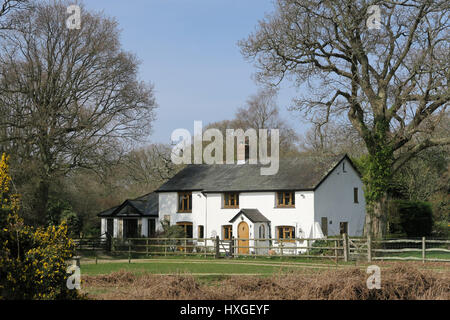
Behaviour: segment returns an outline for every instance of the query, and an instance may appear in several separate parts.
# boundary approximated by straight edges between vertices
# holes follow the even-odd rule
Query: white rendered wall
[[[348,222],[348,231],[350,236],[358,236],[362,235],[365,218],[365,200],[363,190],[363,184],[358,174],[353,168],[348,160],[344,159],[346,172],[343,172],[342,161],[315,191],[315,219],[320,225],[322,217],[327,217],[328,221],[328,236],[339,235],[340,231],[339,226],[340,222]],[[354,187],[358,188],[358,203],[354,203]]]
[[[106,220],[105,218],[101,218],[101,233],[100,233],[102,237],[106,237],[105,233],[106,231]]]
[[[164,220],[165,216],[170,216],[170,224],[175,225],[179,222],[193,222],[193,237],[196,238],[198,237],[198,225],[205,225],[206,198],[201,192],[195,191],[192,194],[192,213],[178,213],[178,192],[165,192],[159,193],[159,221]],[[159,222],[155,225],[157,230],[161,230],[161,226]],[[205,236],[207,234],[205,229]]]
[[[243,208],[256,208],[267,218],[271,221],[270,226],[266,226],[266,237],[276,238],[276,226],[291,226],[295,227],[296,233],[296,237],[307,237],[314,221],[314,194],[312,191],[296,192],[295,197],[296,203],[295,208],[276,208],[275,198],[275,192],[246,192],[240,193],[239,199],[240,209],[227,209],[223,208],[223,193],[210,193],[205,195],[200,192],[193,192],[192,197],[192,213],[177,213],[178,192],[165,192],[159,193],[159,220],[164,219],[165,216],[170,216],[170,222],[173,226],[178,222],[193,222],[193,238],[198,238],[198,225],[204,225],[204,234],[206,238],[211,238],[217,235],[223,240],[222,230],[222,226],[231,224],[229,221]],[[249,238],[258,238],[259,224],[254,224],[246,218],[244,218],[247,222],[249,226]],[[233,236],[237,238],[237,227],[241,219],[232,223]],[[159,224],[156,228],[160,228]]]
[[[242,209],[246,208],[251,209],[258,209],[265,217],[271,221],[270,226],[270,231],[266,231],[266,235],[275,238],[277,226],[292,226],[296,228],[296,237],[307,237],[314,220],[314,194],[310,191],[305,192],[295,192],[295,208],[276,208],[275,197],[275,192],[244,192],[239,194],[239,209],[224,209],[222,203],[223,194],[208,194],[207,208],[208,212],[207,219],[208,221],[206,234],[209,238],[214,233],[222,237],[221,231],[223,225],[230,225],[229,221]],[[250,238],[259,237],[255,230],[253,224],[249,224]],[[237,238],[237,223],[233,224],[233,236]]]

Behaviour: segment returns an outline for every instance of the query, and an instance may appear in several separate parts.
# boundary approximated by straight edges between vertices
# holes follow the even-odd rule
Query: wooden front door
[[[348,222],[340,222],[340,233],[341,235],[345,233],[346,234],[348,234]]]
[[[127,238],[137,238],[138,236],[138,220],[136,219],[124,219],[124,237]]]
[[[114,221],[114,219],[107,219],[107,224],[106,233],[109,235],[107,236],[113,237]]]
[[[328,236],[328,221],[327,217],[322,217],[321,220],[321,225],[322,231],[324,235],[324,236]]]
[[[239,246],[238,253],[241,254],[248,254],[249,252],[249,247],[248,249],[249,243],[249,239],[248,241],[249,235],[249,227],[247,223],[243,221],[238,225],[238,239],[239,237],[238,244],[238,248]],[[240,240],[242,239],[248,239],[246,240]]]

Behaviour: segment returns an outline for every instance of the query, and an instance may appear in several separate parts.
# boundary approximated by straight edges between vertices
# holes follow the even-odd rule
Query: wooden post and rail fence
[[[222,241],[218,236],[211,238],[129,238],[122,239],[109,237],[75,239],[77,252],[105,250],[114,255],[127,257],[129,262],[134,258],[139,256],[143,257],[179,255],[184,256],[198,256],[220,258],[247,257],[298,257],[331,259],[336,262],[341,261],[360,260],[369,262],[383,260],[413,260],[425,262],[429,261],[442,262],[450,262],[450,240],[428,239],[394,239],[376,240],[371,238],[353,237],[344,234],[341,236],[318,239],[314,238],[283,239],[267,238],[251,238],[247,239],[237,238]]]

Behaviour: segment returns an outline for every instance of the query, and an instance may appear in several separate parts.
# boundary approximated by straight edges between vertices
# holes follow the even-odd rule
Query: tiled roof
[[[314,190],[341,160],[347,157],[345,154],[340,156],[324,157],[310,157],[312,156],[284,160],[280,160],[278,173],[274,175],[260,175],[260,168],[268,165],[254,164],[240,164],[188,165],[182,170],[156,190],[157,192],[184,191],[224,192],[231,191],[264,191],[287,190]]]

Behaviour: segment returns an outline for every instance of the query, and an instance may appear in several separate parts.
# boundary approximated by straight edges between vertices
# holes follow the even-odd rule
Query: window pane
[[[183,196],[181,195],[179,195],[179,201],[178,208],[179,206],[179,211],[183,210]]]
[[[150,237],[154,237],[156,230],[156,228],[155,219],[149,219],[148,222],[148,236]]]
[[[284,236],[285,234],[284,238],[286,239],[290,239],[290,230],[286,228],[284,231]]]
[[[188,210],[191,211],[192,209],[192,193],[190,193],[189,196],[188,201],[189,199],[189,203]]]

